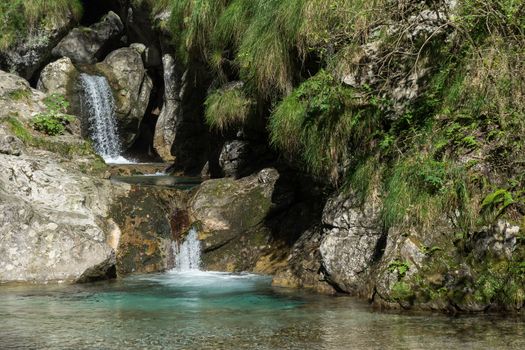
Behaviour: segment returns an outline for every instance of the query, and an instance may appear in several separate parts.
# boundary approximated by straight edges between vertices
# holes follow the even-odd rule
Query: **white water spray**
[[[128,163],[130,162],[120,155],[122,151],[117,129],[117,125],[115,115],[115,104],[112,92],[108,82],[105,77],[90,75],[82,73],[80,76],[80,81],[83,94],[81,106],[83,115],[87,120],[89,129],[89,133],[94,143],[95,151],[108,163]]]
[[[173,250],[175,257],[175,270],[181,272],[196,271],[200,271],[201,257],[201,251],[200,242],[197,236],[197,231],[193,228],[192,228],[183,243],[179,245],[177,242],[173,242]]]

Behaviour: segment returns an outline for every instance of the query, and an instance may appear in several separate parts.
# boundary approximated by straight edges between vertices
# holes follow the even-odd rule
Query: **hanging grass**
[[[232,88],[230,89],[223,89],[217,90],[209,95],[205,103],[205,118],[208,125],[213,128],[218,130],[223,131],[234,126],[241,126],[247,119],[251,111],[252,102],[247,98],[240,88]]]

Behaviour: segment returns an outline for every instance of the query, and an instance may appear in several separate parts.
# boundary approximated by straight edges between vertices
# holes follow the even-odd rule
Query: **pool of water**
[[[375,311],[365,303],[348,297],[328,297],[271,287],[269,277],[246,274],[239,275],[208,272],[171,272],[163,274],[136,276],[113,282],[84,285],[24,286],[0,286],[0,349],[446,349],[525,349],[525,319],[517,317],[500,317],[488,315],[449,317],[439,314],[413,315],[401,312],[393,313]]]

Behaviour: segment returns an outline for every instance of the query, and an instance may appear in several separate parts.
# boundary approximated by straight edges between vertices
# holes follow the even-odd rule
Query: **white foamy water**
[[[173,242],[173,249],[175,256],[175,271],[182,272],[195,272],[200,270],[201,258],[201,251],[200,242],[197,236],[197,232],[193,227],[182,244],[178,245],[177,242]]]
[[[83,73],[80,76],[80,80],[82,91],[81,107],[83,117],[86,118],[90,136],[93,141],[95,150],[107,163],[118,164],[132,164],[133,162],[121,156],[122,149],[118,133],[117,124],[115,116],[115,104],[112,92],[106,77],[100,76],[90,75]]]

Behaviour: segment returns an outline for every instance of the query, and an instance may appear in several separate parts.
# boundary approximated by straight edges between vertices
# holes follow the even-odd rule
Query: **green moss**
[[[19,101],[26,100],[30,98],[31,94],[30,90],[22,88],[20,89],[14,90],[12,91],[8,94],[9,98],[15,101]]]
[[[402,281],[398,281],[392,286],[391,293],[391,297],[396,301],[402,302],[403,301],[412,301],[414,297],[414,292],[411,287],[408,283]]]

